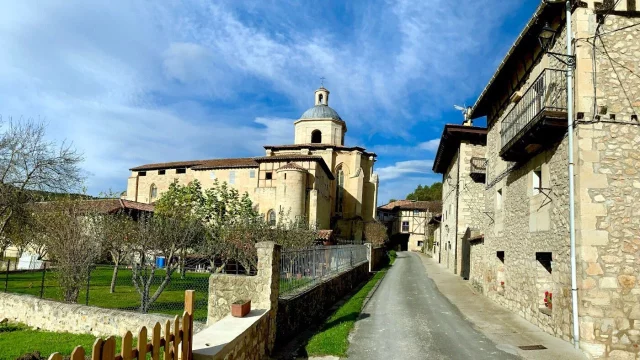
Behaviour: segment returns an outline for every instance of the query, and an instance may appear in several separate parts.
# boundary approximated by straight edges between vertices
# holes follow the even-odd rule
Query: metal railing
[[[550,69],[545,69],[526,91],[520,100],[505,117],[502,122],[501,139],[503,149],[513,139],[519,136],[522,131],[544,111],[567,112],[567,102],[566,79],[564,70]]]
[[[300,292],[300,291],[334,275],[351,269],[359,265],[368,261],[368,249],[367,245],[337,245],[335,246],[319,246],[311,248],[296,250],[285,250],[281,252],[280,277],[280,296],[289,295]]]
[[[486,174],[487,162],[488,161],[486,158],[472,157],[471,160],[471,173],[482,174]]]

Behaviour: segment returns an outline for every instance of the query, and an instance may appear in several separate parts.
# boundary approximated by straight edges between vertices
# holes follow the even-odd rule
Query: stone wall
[[[577,42],[578,67],[576,76],[578,112],[583,113],[584,120],[577,127],[577,207],[576,212],[578,255],[579,304],[581,348],[592,357],[606,357],[618,359],[636,359],[639,355],[640,331],[640,211],[638,205],[640,197],[640,131],[637,118],[640,107],[640,79],[637,75],[640,39],[633,29],[614,31],[638,23],[638,18],[610,15],[600,27],[600,33],[612,33],[596,42],[595,53],[589,43]],[[577,36],[591,35],[595,17],[587,8],[577,11],[578,23]]]
[[[453,157],[447,171],[443,177],[443,187],[442,222],[440,227],[441,247],[441,263],[451,272],[457,272],[456,264],[457,260],[456,252],[458,239],[462,238],[462,234],[457,234],[456,215],[458,203],[457,198],[459,186],[458,165],[458,150]]]
[[[120,336],[128,330],[136,334],[143,325],[151,329],[157,322],[163,324],[168,320],[173,320],[173,316],[168,316],[156,314],[145,314],[73,304],[63,303],[41,299],[28,295],[23,295],[0,293],[0,319],[7,318],[11,321],[20,322],[32,327],[55,332],[67,332],[79,334],[89,334],[104,337],[115,335]],[[198,323],[194,323],[195,331],[200,331],[205,325]]]
[[[371,272],[376,271],[388,264],[388,258],[386,255],[386,249],[383,247],[374,248],[371,244],[368,244],[369,248],[369,271]]]
[[[369,267],[368,263],[364,263],[354,268],[337,275],[327,280],[300,294],[279,300],[277,322],[277,333],[276,340],[279,344],[284,343],[300,331],[308,327],[322,318],[334,304],[368,278],[369,274]]]

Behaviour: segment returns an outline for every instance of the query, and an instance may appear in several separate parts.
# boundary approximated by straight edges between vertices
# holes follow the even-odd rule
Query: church
[[[373,221],[376,213],[379,178],[374,172],[375,153],[367,152],[365,148],[344,145],[347,125],[337,112],[329,106],[329,90],[321,86],[314,94],[315,105],[303,113],[299,120],[294,122],[294,143],[286,145],[265,145],[266,155],[256,157],[201,160],[148,164],[131,168],[125,199],[145,203],[154,203],[173,182],[185,184],[197,179],[205,189],[217,179],[234,187],[241,193],[247,192],[261,214],[271,223],[275,223],[280,210],[294,218],[303,217],[320,229],[333,229],[339,238],[361,240],[364,222]]]

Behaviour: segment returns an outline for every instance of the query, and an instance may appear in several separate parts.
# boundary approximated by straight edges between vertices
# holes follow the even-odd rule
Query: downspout
[[[455,234],[454,265],[454,274],[458,274],[457,262],[458,254],[457,250],[458,250],[457,244],[458,242],[458,231],[459,209],[459,199],[460,177],[460,170],[461,154],[461,150],[462,142],[459,143],[458,149],[457,170],[456,193],[456,209],[455,226],[454,231],[455,229]]]
[[[444,205],[444,197],[443,199],[441,209],[440,231],[439,238],[439,258],[438,263],[442,263],[441,259],[442,251],[442,234],[444,229],[443,228],[443,220],[444,209],[442,208]],[[442,183],[444,186],[445,180],[445,175],[443,172],[442,179]],[[443,198],[444,196],[444,190],[443,193]]]
[[[567,70],[568,135],[568,164],[569,186],[570,234],[570,251],[571,273],[572,301],[573,332],[574,344],[575,349],[579,349],[580,336],[579,331],[578,303],[577,280],[576,257],[575,220],[575,198],[574,194],[575,190],[574,177],[574,143],[573,139],[574,135],[574,111],[573,88],[573,75],[575,63],[570,63]],[[567,53],[569,60],[573,56],[572,45],[573,41],[572,36],[572,13],[571,0],[566,0],[566,25]]]

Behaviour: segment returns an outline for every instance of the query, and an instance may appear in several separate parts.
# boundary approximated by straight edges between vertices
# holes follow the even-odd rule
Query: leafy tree
[[[170,283],[172,275],[179,268],[179,263],[173,260],[182,250],[204,235],[202,226],[198,221],[159,216],[142,216],[138,221],[131,248],[133,284],[141,298],[140,312],[146,313]],[[154,260],[156,256],[163,256],[166,260],[164,271],[157,274],[157,266]],[[152,292],[151,285],[157,282],[155,276],[160,276],[162,280],[156,289]]]
[[[119,266],[126,260],[134,246],[137,237],[136,230],[136,225],[134,221],[129,215],[120,211],[114,214],[104,214],[100,216],[96,216],[96,231],[99,231],[99,238],[104,250],[108,252],[114,265],[110,289],[110,293],[114,293],[119,269]]]
[[[442,200],[442,183],[436,182],[430,186],[428,185],[424,186],[420,185],[411,193],[406,197],[407,200],[426,201]]]

